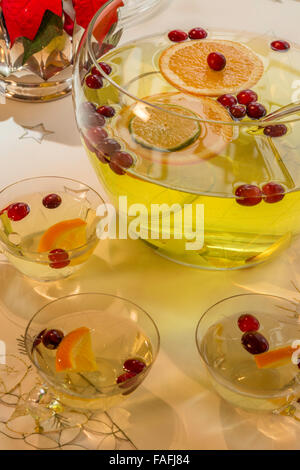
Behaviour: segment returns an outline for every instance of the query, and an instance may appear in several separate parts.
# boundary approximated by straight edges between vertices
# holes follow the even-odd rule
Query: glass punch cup
[[[264,2],[265,14],[261,20],[256,13],[252,26],[250,13],[246,29],[244,11],[237,0],[235,15],[241,21],[215,29],[195,23],[195,18],[201,18],[201,2],[185,1],[185,23],[179,28],[180,18],[174,23],[176,2],[171,2],[165,14],[161,12],[158,20],[164,25],[160,33],[151,36],[151,24],[157,32],[156,16],[147,25],[148,37],[139,37],[123,18],[122,7],[120,0],[110,0],[94,17],[79,46],[74,71],[74,98],[77,121],[84,147],[98,177],[116,208],[122,212],[118,205],[119,196],[127,196],[128,209],[134,203],[144,204],[150,214],[153,205],[160,205],[161,224],[153,228],[154,236],[142,226],[138,234],[160,254],[179,263],[206,269],[234,269],[256,265],[284,249],[300,232],[299,152],[300,146],[300,115],[293,114],[279,120],[264,121],[268,114],[295,100],[295,84],[300,75],[300,46],[294,42],[293,19],[300,7],[295,1],[280,5]],[[178,238],[184,217],[185,204],[192,206],[191,227],[195,234],[204,228],[204,244],[196,249],[187,251],[185,232]],[[285,35],[271,35],[272,24],[268,24],[274,8],[282,10],[282,25],[286,24]],[[204,210],[204,227],[197,223],[196,209],[199,204]],[[166,240],[163,225],[170,219],[170,237]]]
[[[60,298],[46,305],[34,315],[25,331],[25,344],[27,353],[54,398],[64,405],[74,409],[93,409],[106,410],[118,404],[133,392],[146,377],[158,353],[160,340],[156,325],[149,315],[137,305],[127,300],[112,295],[96,293],[83,293]]]
[[[198,324],[196,332],[196,339],[197,347],[201,357],[205,364],[214,387],[221,397],[238,407],[253,411],[265,412],[270,411],[278,412],[283,411],[293,400],[298,398],[300,391],[300,329],[299,316],[296,303],[286,299],[270,295],[258,294],[241,294],[223,300],[210,307],[203,315]]]
[[[70,276],[89,259],[97,245],[98,241],[96,230],[99,219],[96,214],[97,207],[104,202],[98,193],[83,183],[70,179],[50,176],[26,179],[13,184],[0,191],[0,248],[10,263],[23,274],[38,281],[55,281]]]

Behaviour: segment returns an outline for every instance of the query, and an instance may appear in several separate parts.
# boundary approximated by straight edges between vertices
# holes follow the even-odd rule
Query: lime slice
[[[192,119],[188,119],[165,112],[160,109],[147,107],[145,117],[134,116],[129,123],[129,130],[134,140],[139,144],[147,148],[163,152],[172,152],[181,150],[190,145],[197,140],[201,132],[200,123]],[[175,105],[160,105],[160,107],[172,112],[197,119],[197,115],[183,107]]]

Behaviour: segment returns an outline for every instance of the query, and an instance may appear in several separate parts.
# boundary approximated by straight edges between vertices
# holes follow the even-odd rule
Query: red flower
[[[31,40],[35,38],[41,24],[44,15],[47,9],[48,10],[61,17],[62,15],[62,0],[2,0],[2,7],[8,33],[10,38],[11,46],[12,46],[17,38],[21,37],[25,37]]]
[[[73,3],[76,14],[76,20],[77,24],[86,29],[95,14],[108,0],[73,0]],[[96,26],[94,32],[94,36],[98,39],[99,43],[105,36],[109,32],[110,28],[117,20],[117,8],[124,5],[122,0],[117,1],[107,7],[105,18],[101,22],[101,24]]]
[[[61,17],[63,13],[62,6],[62,0],[0,0],[7,29],[12,47],[17,38],[24,37],[32,41],[38,32],[44,16],[47,10]],[[76,15],[76,21],[78,25],[86,29],[91,20],[95,14],[108,0],[73,0],[73,4]],[[94,36],[101,42],[112,26],[117,20],[117,8],[123,5],[123,0],[119,0],[108,6],[106,14],[101,24],[96,26],[94,32]],[[72,21],[66,13],[64,27],[68,34],[72,34]]]
[[[96,24],[93,32],[93,36],[96,38],[99,43],[102,43],[105,37],[111,28],[113,24],[117,22],[118,18],[117,12],[118,8],[124,6],[124,4],[122,0],[116,0],[118,1],[114,2],[107,7],[106,11],[106,15]]]
[[[86,29],[89,23],[93,17],[96,12],[108,1],[106,0],[73,0],[73,4],[76,14],[76,21],[78,25]]]

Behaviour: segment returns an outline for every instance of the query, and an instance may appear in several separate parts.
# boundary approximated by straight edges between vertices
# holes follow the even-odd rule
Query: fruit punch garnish
[[[98,368],[92,346],[91,333],[89,328],[85,327],[81,327],[72,331],[65,336],[60,343],[56,355],[56,371],[59,372],[67,371],[80,372],[89,372],[98,370]]]

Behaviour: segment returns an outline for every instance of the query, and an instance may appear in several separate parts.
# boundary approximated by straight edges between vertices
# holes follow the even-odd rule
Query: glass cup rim
[[[153,351],[153,359],[150,365],[145,367],[141,373],[137,374],[139,376],[144,376],[151,368],[157,357],[160,350],[160,333],[155,321],[147,311],[134,302],[130,300],[120,296],[103,292],[84,292],[80,293],[77,293],[64,296],[51,301],[41,307],[30,319],[26,327],[24,335],[24,343],[27,356],[36,369],[41,372],[41,375],[46,377],[49,382],[53,387],[57,387],[61,391],[66,393],[66,390],[56,384],[56,382],[51,380],[44,370],[35,363],[32,357],[32,341],[35,338],[30,338],[29,334],[29,330],[33,322],[42,311],[51,305],[60,301],[63,301],[70,298],[89,295],[98,295],[101,297],[110,297],[132,305],[145,315],[151,323],[156,334],[157,340],[157,346],[155,351]],[[118,384],[112,384],[101,387],[101,390],[107,390],[112,389],[118,386]],[[132,377],[121,383],[123,384],[129,384],[134,381],[135,377]],[[67,391],[67,394],[77,397],[79,396],[71,391]]]
[[[197,350],[201,358],[210,369],[210,366],[206,359],[203,355],[201,351],[201,347],[200,342],[198,338],[198,333],[204,319],[211,310],[220,304],[240,297],[244,297],[257,296],[264,297],[273,298],[277,299],[281,301],[289,302],[296,305],[297,303],[290,299],[281,296],[265,293],[253,292],[249,292],[251,293],[246,293],[236,294],[222,299],[216,302],[204,311],[197,323],[195,334],[195,339]]]
[[[184,116],[176,112],[167,110],[159,105],[148,102],[146,99],[142,99],[130,93],[108,76],[98,63],[92,44],[93,29],[97,21],[101,15],[116,0],[108,0],[95,14],[90,22],[88,27],[82,37],[81,44],[86,38],[87,42],[87,47],[88,53],[92,60],[93,64],[109,83],[115,87],[118,91],[127,96],[134,101],[146,106],[150,107],[182,119],[190,120],[202,123],[206,123],[229,126],[235,129],[249,127],[266,127],[271,125],[292,123],[300,121],[300,116],[283,120],[281,119],[264,121],[264,119],[240,121],[236,120],[229,121],[223,121],[215,120],[190,117],[191,116]],[[117,9],[118,19],[122,21],[120,10],[124,4],[123,5],[119,5]],[[238,30],[234,31],[238,33]]]
[[[14,182],[6,186],[0,190],[0,199],[4,192],[20,184],[36,180],[44,180],[48,179],[63,180],[79,184],[84,186],[100,199],[100,203],[105,204],[105,202],[101,195],[93,188],[87,184],[78,180],[71,178],[67,178],[62,176],[46,175],[44,176],[38,176],[25,178]],[[80,256],[82,250],[92,245],[98,238],[96,232],[85,244],[75,248],[71,250],[67,250],[69,255],[69,259],[73,259]],[[26,259],[26,254],[31,255],[35,255],[39,258],[32,261],[36,262],[45,263],[47,262],[47,265],[49,261],[48,257],[49,251],[45,252],[39,252],[31,250],[21,250]],[[13,243],[8,243],[2,240],[2,242],[8,249],[12,249],[14,251],[14,255],[18,257],[18,253],[15,253],[16,247]]]

